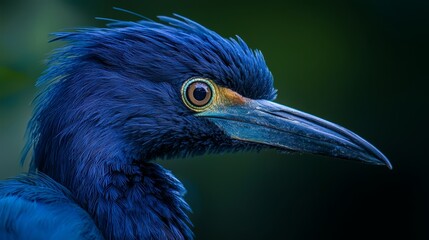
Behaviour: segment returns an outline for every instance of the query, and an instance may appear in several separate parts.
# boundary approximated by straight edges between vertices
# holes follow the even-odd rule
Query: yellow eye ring
[[[191,78],[184,83],[181,90],[182,100],[188,108],[194,111],[199,112],[203,111],[209,107],[213,102],[213,100],[216,94],[216,88],[214,84],[211,80],[203,78]]]

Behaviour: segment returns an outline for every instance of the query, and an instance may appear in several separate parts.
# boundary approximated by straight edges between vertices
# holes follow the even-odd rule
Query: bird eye
[[[184,83],[182,90],[182,98],[185,104],[191,109],[195,111],[202,111],[211,105],[212,99],[213,99],[214,89],[213,85],[210,80],[199,78],[193,78]]]

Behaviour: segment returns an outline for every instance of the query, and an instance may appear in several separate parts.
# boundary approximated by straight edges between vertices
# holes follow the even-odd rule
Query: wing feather
[[[31,240],[52,239],[72,239],[95,240],[103,239],[99,231],[91,218],[86,211],[74,202],[69,191],[44,174],[36,173],[23,175],[9,180],[0,181],[0,239],[8,240],[25,239]]]

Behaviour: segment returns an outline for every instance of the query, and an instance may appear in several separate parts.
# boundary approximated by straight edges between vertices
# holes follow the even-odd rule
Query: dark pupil
[[[197,101],[201,101],[205,99],[207,95],[208,91],[207,86],[206,86],[202,84],[197,84],[194,91],[193,92],[193,96]]]

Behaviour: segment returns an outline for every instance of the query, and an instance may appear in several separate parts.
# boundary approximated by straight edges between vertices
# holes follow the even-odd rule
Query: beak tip
[[[380,164],[382,164],[389,168],[390,171],[391,169],[392,171],[393,167],[391,163],[385,155],[380,152],[378,152],[379,161],[382,163]]]
[[[394,169],[393,168],[392,164],[391,163],[388,159],[388,158],[381,154],[382,155],[378,156],[377,160],[377,164],[380,165],[384,165],[390,170]]]
[[[388,170],[393,170],[393,167],[389,160],[387,158],[383,160],[385,161],[384,164],[390,169]]]

